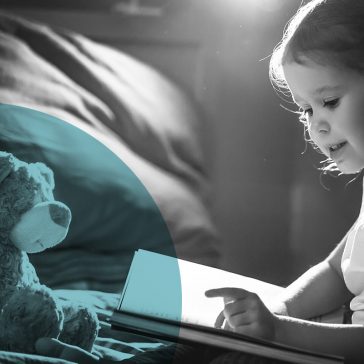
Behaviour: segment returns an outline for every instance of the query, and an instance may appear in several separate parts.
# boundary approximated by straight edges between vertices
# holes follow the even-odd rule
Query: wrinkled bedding
[[[215,266],[218,261],[216,232],[206,207],[208,190],[199,138],[197,115],[182,93],[158,72],[122,53],[95,43],[77,34],[55,31],[45,26],[2,14],[0,20],[0,102],[32,108],[60,118],[94,136],[110,147],[131,169],[145,186],[157,204],[167,224],[179,257]],[[99,259],[98,252],[120,250],[115,241],[101,251],[99,241],[94,239],[89,232],[99,221],[94,219],[77,231],[77,235],[71,231],[62,248],[48,253],[51,264],[42,265],[42,257],[35,257],[34,262],[44,278],[49,279],[50,273],[47,268],[61,263],[60,269],[66,277],[68,269],[77,270],[74,263],[68,265],[68,261],[75,257],[74,250],[83,250],[87,255],[79,255],[78,266],[95,268],[95,260]],[[26,136],[14,133],[0,140],[0,146],[18,154],[24,159],[36,158],[47,163],[56,173],[56,179],[79,176],[67,174],[61,169],[72,168],[54,161],[54,155],[49,156],[52,146],[42,144],[43,149],[37,153],[30,151],[29,145],[44,143],[48,141],[30,139],[27,146]],[[75,221],[74,232],[80,224],[78,206],[64,193],[58,192],[57,199],[65,200],[71,206]],[[108,280],[105,273],[99,272],[82,288],[104,290],[101,285],[91,283]],[[115,256],[108,254],[101,256],[110,271],[115,264]],[[9,109],[5,109],[1,117],[8,119],[8,125],[17,125]],[[51,142],[67,143],[67,135],[62,135]],[[124,253],[138,246],[124,246],[129,242],[123,242]],[[85,184],[79,186],[79,193],[90,187]],[[115,291],[116,287],[110,284],[108,291]],[[74,277],[81,285],[83,277]],[[82,219],[89,219],[86,210]],[[98,273],[105,276],[98,280]],[[79,156],[85,151],[77,150]],[[114,230],[114,237],[120,231]],[[34,132],[29,125],[29,133]],[[91,176],[83,175],[85,180]]]
[[[200,140],[199,117],[191,103],[179,89],[157,71],[128,55],[92,41],[80,35],[63,30],[59,30],[5,13],[0,13],[0,150],[6,150],[27,161],[43,161],[55,171],[56,185],[55,197],[70,205],[73,216],[72,229],[63,243],[54,248],[30,257],[42,282],[58,290],[60,296],[83,300],[96,307],[101,318],[109,314],[122,287],[134,251],[144,244],[151,250],[166,253],[166,240],[156,233],[156,221],[151,218],[151,207],[136,195],[133,179],[127,174],[116,174],[111,162],[101,163],[91,157],[87,148],[81,148],[65,126],[45,135],[45,130],[50,127],[42,116],[26,111],[30,116],[25,124],[18,121],[24,110],[33,110],[61,119],[69,126],[75,127],[103,145],[125,164],[146,189],[162,215],[173,243],[175,254],[180,258],[218,267],[219,257],[217,235],[209,213],[209,187]],[[153,349],[161,343],[112,331],[104,324],[96,346],[104,355],[120,360],[141,351]],[[16,353],[0,352],[0,363],[61,363],[65,361]],[[131,232],[130,221],[139,228]],[[12,105],[22,107],[15,110]]]
[[[63,290],[55,290],[58,297],[62,299],[70,299],[90,305],[94,307],[100,320],[101,326],[100,333],[94,346],[94,352],[97,352],[99,356],[117,362],[130,358],[136,354],[155,349],[159,347],[163,344],[155,340],[145,338],[112,330],[107,322],[107,317],[111,315],[113,309],[116,305],[119,298],[118,294],[112,294],[103,292],[93,291]],[[31,364],[40,363],[49,364],[53,363],[62,364],[72,363],[63,359],[43,357],[45,356],[15,353],[0,351],[0,363],[5,364]]]

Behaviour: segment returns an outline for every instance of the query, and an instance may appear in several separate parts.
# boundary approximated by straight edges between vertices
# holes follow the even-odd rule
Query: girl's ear
[[[0,152],[0,183],[9,175],[12,169],[12,166],[10,162],[11,154],[3,152]]]

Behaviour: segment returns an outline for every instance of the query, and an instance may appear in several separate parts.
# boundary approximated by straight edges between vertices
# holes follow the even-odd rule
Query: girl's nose
[[[329,123],[325,120],[321,120],[317,121],[313,121],[311,124],[311,131],[312,131],[317,134],[320,135],[328,134],[330,132],[331,128]]]

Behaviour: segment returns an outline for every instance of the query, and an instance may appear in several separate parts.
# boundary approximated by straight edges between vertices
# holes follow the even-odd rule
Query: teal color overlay
[[[164,255],[152,253],[142,250],[138,250],[135,254],[131,268],[129,272],[126,286],[122,294],[122,299],[119,307],[133,313],[138,313],[162,319],[166,319],[179,322],[181,318],[181,304],[182,300],[181,289],[176,291],[175,277],[179,275],[179,267],[176,258],[168,257]],[[143,290],[138,290],[138,287],[143,287]],[[144,302],[148,302],[147,306]]]
[[[117,156],[100,142],[83,131],[57,118],[35,110],[12,105],[0,104],[0,150],[12,153],[18,158],[27,162],[43,162],[54,171],[55,185],[54,198],[68,205],[72,213],[72,220],[68,234],[64,241],[52,249],[86,249],[95,253],[112,254],[119,252],[128,257],[126,264],[130,265],[134,252],[139,248],[175,257],[176,253],[168,228],[155,202],[142,183],[122,160],[122,156]],[[172,306],[174,312],[181,314],[181,285],[177,259],[174,267],[156,267],[162,275],[165,270],[168,276],[169,301],[164,303]],[[126,277],[119,277],[121,287]]]
[[[175,256],[174,246],[167,227],[159,210],[151,196],[140,181],[125,163],[100,142],[74,126],[41,112],[21,107],[8,105],[0,105],[0,120],[1,126],[0,149],[12,153],[18,158],[27,162],[43,162],[54,171],[56,185],[53,197],[69,206],[72,212],[73,220],[68,236],[60,248],[85,246],[89,249],[106,252],[120,250],[132,253],[139,248],[156,251],[168,255]]]

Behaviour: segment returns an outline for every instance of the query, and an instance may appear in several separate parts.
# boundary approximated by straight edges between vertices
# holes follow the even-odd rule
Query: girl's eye
[[[305,116],[311,116],[313,115],[313,111],[312,108],[306,108],[308,109],[303,109],[302,112]]]
[[[323,101],[323,105],[324,107],[335,108],[337,105],[338,107],[339,99],[337,98],[335,99],[325,100]]]
[[[301,108],[299,111],[300,115],[299,117],[299,121],[301,122],[307,127],[309,123],[309,118],[312,117],[313,113],[313,109],[311,108]]]

